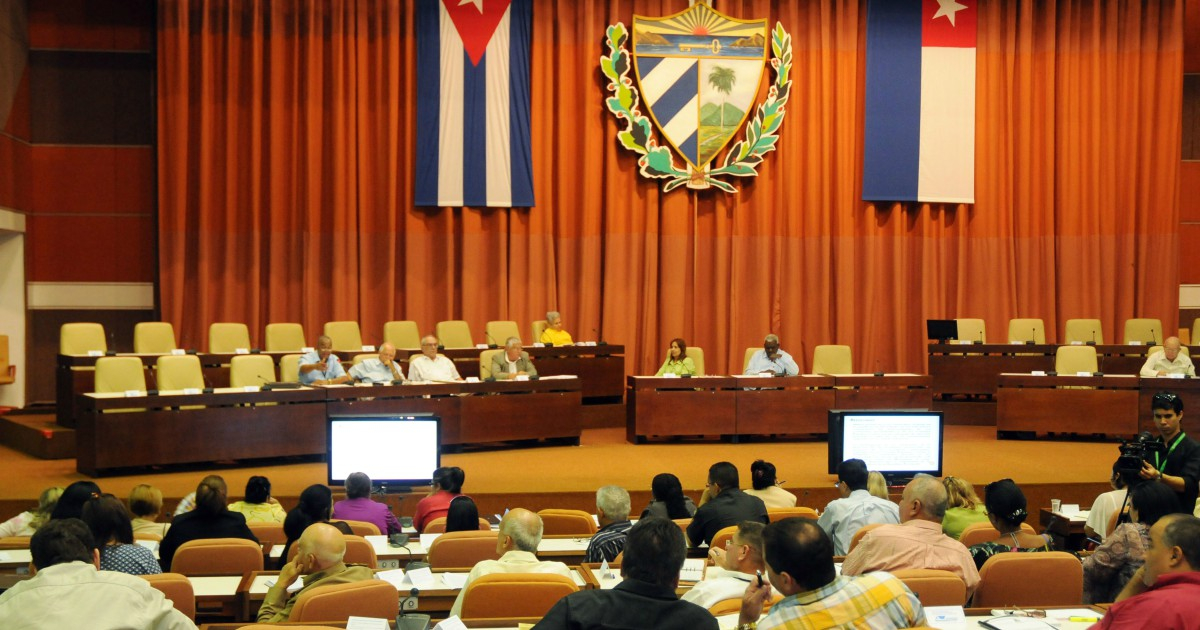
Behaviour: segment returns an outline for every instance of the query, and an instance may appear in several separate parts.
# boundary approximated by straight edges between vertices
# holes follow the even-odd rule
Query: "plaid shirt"
[[[623,550],[627,535],[632,526],[630,521],[626,520],[612,523],[599,530],[592,538],[586,551],[586,562],[598,563],[606,560],[612,562]]]
[[[789,596],[773,606],[768,616],[757,624],[758,630],[782,629],[789,630],[811,629],[906,628],[926,625],[924,611],[918,599],[900,580],[885,572],[875,572],[855,578],[840,576],[822,588]]]

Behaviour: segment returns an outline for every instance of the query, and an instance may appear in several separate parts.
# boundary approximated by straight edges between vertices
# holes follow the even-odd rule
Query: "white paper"
[[[260,387],[255,385],[247,385],[243,387],[243,392],[256,392],[260,391]]]
[[[468,630],[464,623],[460,620],[458,616],[452,616],[434,626],[434,630]]]
[[[442,573],[441,576],[442,580],[447,587],[454,590],[460,590],[465,587],[466,581],[469,574],[465,573]]]
[[[469,383],[476,383],[480,382],[480,378],[472,376],[469,376],[465,378],[465,381]]]
[[[537,342],[532,344],[532,347],[536,347],[538,348],[545,347],[543,343],[539,342]]]
[[[428,589],[432,587],[436,581],[430,568],[427,567],[419,569],[415,569],[407,572],[407,578],[414,586],[420,589]]]
[[[396,587],[398,591],[407,591],[411,585],[406,580],[406,575],[404,569],[396,569],[386,570],[377,572],[376,577]]]
[[[1092,376],[1092,372],[1086,371],[1078,371],[1075,376],[1084,377],[1088,377]]]
[[[1063,609],[1046,609],[1047,618],[1063,620],[1067,620],[1071,617],[1078,617],[1098,620],[1102,615],[1097,611],[1085,608],[1067,608]]]
[[[514,377],[515,382],[516,381],[527,381],[529,380],[529,376],[525,374],[521,374]]]
[[[0,551],[0,561],[9,562],[13,560],[12,556],[9,552]]]
[[[1036,376],[1046,376],[1046,371],[1040,370],[1035,370],[1031,372],[1031,375]]]
[[[376,347],[373,345],[362,345],[361,347],[361,351],[366,352],[372,352],[376,351]]]
[[[685,560],[684,564],[680,571],[680,581],[697,582],[703,579],[705,566],[707,562],[707,558],[690,558]]]
[[[389,625],[388,620],[380,618],[374,618],[353,616],[349,616],[345,626],[347,630],[389,630]]]
[[[425,549],[429,549],[435,539],[436,540],[441,534],[439,533],[422,533],[419,537],[419,542]]]
[[[963,606],[924,606],[926,617],[928,623],[933,624],[948,622],[964,622],[966,618],[965,612]]]
[[[148,549],[157,554],[159,546],[159,541],[135,539],[135,544],[139,545]]]
[[[294,582],[286,589],[288,593],[293,593],[297,592],[303,588],[303,576],[298,576],[295,582]],[[277,579],[268,579],[264,582],[268,588],[274,587],[277,582]]]
[[[1177,373],[1167,374],[1167,378],[1176,379],[1183,379],[1187,376],[1184,374]]]
[[[488,344],[483,343],[479,343],[475,345],[476,350],[477,349],[488,349]]]
[[[669,373],[665,373],[661,376],[664,378],[678,378],[679,376],[678,374],[667,372]]]
[[[316,350],[312,347],[301,347],[301,352],[305,353],[309,353],[314,351]]]
[[[1075,340],[1070,343],[1070,345],[1084,345],[1084,342],[1079,340]]]

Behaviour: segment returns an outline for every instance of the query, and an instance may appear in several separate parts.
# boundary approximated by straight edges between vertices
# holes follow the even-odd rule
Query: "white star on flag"
[[[950,22],[952,26],[955,26],[955,15],[957,11],[969,8],[953,0],[937,0],[939,5],[938,10],[932,18],[935,19],[942,17],[946,17]],[[472,0],[463,0],[465,2]]]
[[[483,0],[460,0],[458,6],[463,6],[469,4],[473,4],[482,15],[483,11]],[[953,18],[951,15],[951,21],[953,24]]]

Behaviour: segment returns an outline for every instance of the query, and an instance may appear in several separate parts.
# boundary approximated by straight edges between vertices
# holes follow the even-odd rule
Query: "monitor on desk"
[[[957,320],[951,319],[946,320],[940,319],[930,319],[926,321],[927,331],[927,339],[942,342],[958,339],[958,327]]]
[[[329,416],[327,449],[328,481],[330,486],[344,485],[345,480],[352,472],[362,472],[368,475],[376,485],[401,486],[429,485],[434,470],[440,467],[440,440],[439,417],[427,414],[353,414]]]
[[[856,458],[864,460],[869,470],[881,472],[891,483],[911,478],[919,472],[941,477],[943,448],[943,412],[922,410],[874,410],[868,411],[830,410],[828,414],[828,473],[835,474],[838,464],[847,459]]]

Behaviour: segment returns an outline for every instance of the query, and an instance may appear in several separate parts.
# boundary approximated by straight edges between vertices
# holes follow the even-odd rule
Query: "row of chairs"
[[[1152,318],[1132,318],[1125,320],[1122,343],[1157,344],[1172,335],[1166,332],[1160,319]],[[1085,343],[1106,344],[1105,336],[1101,319],[1067,319],[1064,327],[1063,344]],[[1015,318],[1009,320],[1006,342],[1032,342],[1038,344],[1046,344],[1045,327],[1041,318]],[[981,341],[986,343],[988,339],[985,320],[976,318],[957,318],[958,340]],[[1200,339],[1200,317],[1193,321],[1191,329],[1180,329],[1179,335],[1186,343],[1193,339]]]

